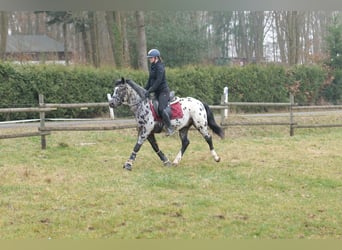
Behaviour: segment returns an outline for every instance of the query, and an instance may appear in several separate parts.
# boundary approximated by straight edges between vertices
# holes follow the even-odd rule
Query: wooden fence
[[[249,102],[224,102],[220,105],[210,106],[211,109],[216,110],[221,110],[226,112],[221,112],[221,126],[225,127],[236,126],[262,126],[273,125],[288,126],[290,131],[290,136],[294,136],[294,130],[301,128],[313,128],[336,127],[342,127],[342,124],[314,124],[300,125],[294,121],[294,115],[297,111],[310,109],[313,110],[318,109],[322,110],[337,109],[342,109],[342,105],[316,106],[298,106],[295,104],[293,96],[290,96],[290,101],[287,103],[271,103]],[[53,111],[59,108],[78,108],[101,107],[108,107],[108,102],[94,103],[84,103],[62,104],[54,104],[44,103],[44,95],[39,95],[39,107],[29,108],[4,108],[0,109],[0,113],[31,112],[37,112],[40,114],[38,131],[29,133],[20,133],[5,135],[0,135],[0,139],[5,139],[22,137],[37,136],[41,136],[41,148],[46,149],[46,136],[51,134],[52,131],[84,131],[107,130],[113,130],[131,128],[135,128],[136,126],[135,122],[132,122],[124,124],[114,124],[110,126],[46,126],[45,121],[46,123],[45,113]],[[229,122],[228,108],[240,106],[279,107],[288,108],[288,121],[284,122]]]

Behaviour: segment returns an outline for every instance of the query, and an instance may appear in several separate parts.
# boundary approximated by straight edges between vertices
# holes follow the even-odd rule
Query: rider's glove
[[[145,94],[145,98],[149,98],[149,96],[150,92],[148,91],[146,91]]]

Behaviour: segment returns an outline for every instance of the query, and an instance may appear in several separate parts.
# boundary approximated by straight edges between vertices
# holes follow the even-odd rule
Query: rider
[[[158,109],[158,113],[161,117],[166,127],[167,131],[166,135],[168,136],[173,135],[175,131],[171,125],[171,121],[168,113],[166,109],[169,99],[170,91],[166,79],[165,74],[165,70],[164,65],[161,59],[159,50],[155,49],[151,49],[147,54],[147,58],[149,58],[150,64],[149,78],[146,87],[145,85],[146,93],[146,97],[149,97],[150,92],[154,92],[157,99],[159,103]]]

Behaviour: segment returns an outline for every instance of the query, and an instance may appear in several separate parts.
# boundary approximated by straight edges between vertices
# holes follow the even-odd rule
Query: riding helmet
[[[159,50],[155,49],[152,49],[148,52],[147,57],[147,58],[156,57],[160,57],[160,53]]]

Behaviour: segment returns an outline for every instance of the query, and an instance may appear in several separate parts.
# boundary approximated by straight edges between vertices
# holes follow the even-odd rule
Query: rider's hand
[[[149,98],[149,93],[150,95],[149,91],[146,91],[145,94],[145,98]]]

